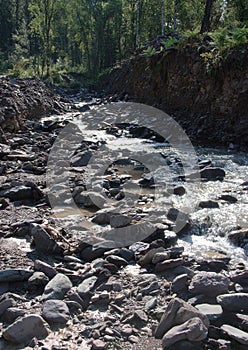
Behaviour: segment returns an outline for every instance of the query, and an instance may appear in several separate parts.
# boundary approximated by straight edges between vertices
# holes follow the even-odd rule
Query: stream
[[[80,130],[83,141],[89,143],[88,151],[94,144],[93,159],[83,170],[90,181],[90,187],[106,195],[103,183],[126,175],[128,181],[121,181],[126,184],[121,186],[122,192],[126,190],[127,194],[120,199],[120,191],[116,190],[115,195],[111,196],[111,204],[118,202],[122,209],[140,209],[142,218],[147,222],[154,222],[154,213],[158,222],[168,223],[165,218],[165,211],[172,207],[189,214],[191,223],[189,230],[179,235],[178,245],[184,246],[186,255],[193,257],[205,259],[231,259],[231,262],[236,264],[241,263],[247,266],[248,262],[247,257],[248,245],[244,238],[241,248],[233,244],[228,240],[228,235],[231,231],[248,228],[248,205],[247,186],[242,185],[247,181],[248,165],[248,156],[244,153],[224,149],[195,147],[194,150],[198,163],[203,165],[221,168],[225,171],[225,178],[221,181],[206,181],[202,180],[194,181],[182,181],[182,175],[193,172],[196,166],[192,158],[192,149],[172,147],[166,140],[157,140],[156,136],[135,137],[135,133],[130,132],[130,126],[117,124],[113,125],[108,118],[111,113],[107,112],[104,119],[99,118],[93,119],[99,111],[98,101],[94,99],[89,104],[91,110],[82,115],[69,113],[65,115],[46,118],[42,122],[56,121],[73,122],[80,126]],[[81,209],[80,214],[87,218],[86,229],[93,227],[91,219],[98,210]],[[66,207],[59,210],[59,218],[75,219],[75,212],[71,217],[70,208]],[[167,190],[176,186],[182,186],[185,191],[185,195],[175,195],[172,190],[165,196]],[[213,208],[200,208],[199,203],[203,201],[213,201],[217,205]],[[155,179],[151,186],[140,186],[139,182],[141,178]],[[133,160],[129,163],[125,162],[120,165],[116,160],[121,159],[128,160]],[[86,102],[77,103],[78,107],[84,106]],[[84,152],[77,150],[76,153],[79,157]],[[152,125],[158,125],[159,119]],[[137,158],[145,161],[137,161]],[[150,167],[152,169],[149,177]]]

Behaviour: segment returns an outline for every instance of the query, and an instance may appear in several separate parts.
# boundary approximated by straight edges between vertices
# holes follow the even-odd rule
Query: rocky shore
[[[85,139],[73,157],[70,180],[71,194],[84,215],[88,224],[96,224],[99,231],[121,228],[127,232],[135,232],[138,224],[147,219],[153,227],[153,233],[144,239],[119,248],[93,247],[78,236],[73,227],[67,230],[57,224],[52,213],[46,181],[47,160],[57,135],[68,122],[59,116],[68,114],[72,119],[79,114],[84,118],[84,111],[106,101],[95,99],[93,103],[83,107],[78,107],[46,88],[42,83],[31,82],[45,89],[41,94],[44,105],[38,114],[33,100],[34,111],[29,113],[30,103],[22,107],[13,107],[18,118],[18,127],[10,128],[12,117],[3,115],[0,151],[0,216],[1,220],[0,235],[0,349],[45,349],[61,350],[70,349],[97,350],[114,349],[153,350],[248,349],[248,270],[243,262],[232,264],[229,256],[219,253],[205,258],[188,256],[182,244],[178,243],[184,232],[176,234],[174,230],[176,218],[181,212],[171,207],[166,214],[162,212],[160,221],[153,222],[151,206],[154,199],[154,182],[147,176],[145,168],[135,163],[113,164],[106,170],[101,191],[92,193],[86,190],[87,179],[91,174],[86,171],[90,157],[104,141],[96,137]],[[124,185],[130,179],[144,189],[134,207],[123,205],[123,210],[117,212],[115,206],[103,205],[101,209],[94,204],[107,199],[99,193],[103,190],[107,197],[118,202],[123,200],[125,205]],[[154,134],[134,126],[105,125],[101,131],[118,139],[127,134],[132,137],[154,141]],[[225,171],[210,161],[199,159],[200,175],[204,182],[210,185],[223,181],[226,175]],[[197,210],[217,210],[224,202],[227,206],[238,201],[235,196],[224,194],[214,200],[201,201]],[[237,246],[247,249],[248,230],[237,225],[229,231],[229,240]],[[182,199],[186,193],[184,182],[174,183],[172,195]],[[54,196],[65,191],[64,184],[58,184],[54,191]],[[247,191],[248,183],[239,183],[239,194]],[[55,112],[54,118],[40,120],[31,116],[46,116]],[[0,87],[5,93],[12,84],[5,81]],[[194,222],[189,215],[186,228],[189,232]],[[84,91],[80,93],[83,101],[92,97]],[[132,168],[131,175],[121,171],[122,167]],[[27,83],[18,81],[15,92]],[[60,168],[58,163],[56,177],[60,177]],[[1,101],[2,108],[6,108],[6,101]],[[176,163],[175,159],[171,156],[168,161]],[[84,231],[91,232],[91,226]],[[64,206],[69,202],[65,199]]]

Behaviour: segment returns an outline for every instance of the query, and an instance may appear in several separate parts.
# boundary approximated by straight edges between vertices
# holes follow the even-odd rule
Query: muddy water
[[[140,152],[146,155],[146,162],[145,166],[149,168],[149,157],[156,159],[157,168],[152,170],[152,174],[159,184],[156,188],[157,198],[156,202],[144,204],[144,211],[148,208],[154,207],[154,211],[162,212],[170,207],[174,207],[189,213],[192,223],[190,232],[179,240],[179,244],[183,244],[186,254],[204,258],[220,258],[228,256],[235,263],[242,262],[247,265],[248,244],[246,250],[232,245],[227,238],[228,233],[237,228],[248,228],[248,198],[247,191],[240,185],[248,179],[248,154],[219,149],[205,148],[196,148],[195,152],[200,160],[210,160],[213,166],[223,168],[227,174],[223,181],[191,182],[177,182],[178,176],[184,173],[178,161],[182,155],[169,147],[167,143],[157,143],[136,138],[131,138],[129,134],[122,137],[116,137],[102,130],[86,130],[84,140],[95,142],[104,142],[104,151],[98,151],[98,159],[104,159],[110,163],[127,155],[132,159]],[[185,186],[186,194],[181,197],[171,194],[163,198],[166,186],[179,184]],[[142,172],[136,170],[132,167],[118,167],[119,174],[129,174],[134,182],[141,178]],[[198,202],[206,200],[217,200],[219,204],[219,209],[198,209]],[[218,198],[222,195],[232,195],[237,199],[237,203],[229,203]],[[191,167],[190,153],[187,160],[187,149],[185,149],[183,157],[188,161],[186,172],[194,171],[194,163]],[[55,119],[72,120],[73,116],[69,114],[65,116],[57,117]],[[155,189],[142,189],[142,195],[149,195]],[[85,217],[90,217],[95,213],[87,210],[82,212]],[[94,171],[94,164],[90,163],[90,171]],[[63,211],[60,216],[65,217],[68,213]],[[139,206],[139,202],[135,202],[134,207]],[[132,191],[139,191],[139,195],[141,190],[136,188]],[[92,226],[89,221],[88,227]]]

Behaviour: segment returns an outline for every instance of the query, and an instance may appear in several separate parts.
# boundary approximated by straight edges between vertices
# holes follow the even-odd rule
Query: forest
[[[69,73],[86,74],[91,77],[96,77],[105,72],[111,67],[121,62],[132,55],[136,49],[140,48],[151,38],[166,35],[170,40],[199,35],[208,32],[214,33],[221,47],[224,48],[232,45],[246,43],[248,39],[248,2],[244,0],[94,0],[0,0],[0,73],[21,77],[37,77],[42,78],[57,77],[58,82],[61,74]]]

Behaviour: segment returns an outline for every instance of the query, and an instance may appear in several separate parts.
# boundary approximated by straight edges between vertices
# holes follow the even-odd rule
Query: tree
[[[141,0],[137,0],[137,15],[136,30],[136,49],[139,45],[139,37],[140,25],[141,9]]]
[[[202,34],[203,33],[208,32],[210,31],[211,21],[210,23],[211,11],[215,0],[206,0],[205,9],[203,19],[202,21],[200,33]]]

